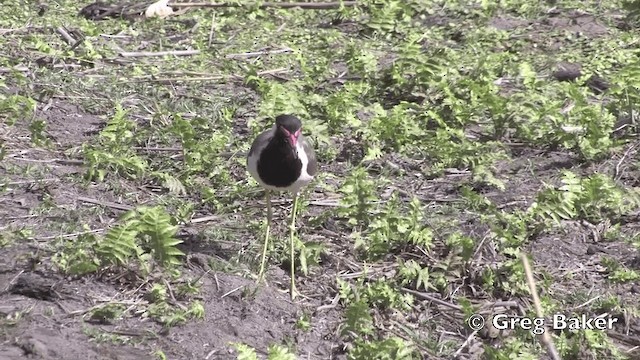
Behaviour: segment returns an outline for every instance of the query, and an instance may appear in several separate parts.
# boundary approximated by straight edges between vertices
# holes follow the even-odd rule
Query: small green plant
[[[397,289],[390,285],[389,281],[385,279],[380,279],[371,283],[367,283],[365,287],[359,291],[361,291],[360,296],[367,301],[369,305],[385,310],[388,309],[409,310],[412,304],[412,297],[409,295],[402,295]]]
[[[287,348],[276,344],[269,345],[268,351],[267,360],[294,360],[296,359],[295,355],[290,352]],[[241,343],[230,343],[235,349],[238,353],[237,358],[239,360],[257,360],[258,358],[255,349],[245,344]]]
[[[395,336],[386,339],[375,341],[369,341],[357,340],[354,347],[348,354],[348,359],[356,360],[357,359],[389,359],[387,360],[396,359],[415,359],[418,353],[415,347],[410,343],[401,338]]]
[[[432,244],[432,231],[422,221],[422,209],[420,201],[414,198],[410,203],[407,210],[402,209],[396,193],[394,193],[384,206],[371,218],[368,228],[364,233],[355,243],[355,248],[363,248],[368,257],[374,259],[378,257],[383,256],[391,252],[400,251],[408,246],[414,246],[422,249],[428,251]]]
[[[37,103],[33,98],[26,96],[17,94],[13,95],[9,95],[4,92],[8,89],[6,84],[0,79],[0,122],[12,127],[18,121],[32,118],[35,112]]]
[[[301,315],[296,322],[296,327],[301,330],[305,332],[308,332],[311,328],[311,319],[309,315],[305,314]]]
[[[609,274],[608,279],[612,281],[620,283],[634,281],[640,279],[640,273],[635,270],[626,268],[613,259],[604,257],[601,261],[602,265],[606,267]]]
[[[353,170],[342,186],[340,190],[343,195],[339,212],[340,215],[347,218],[348,223],[360,227],[365,227],[369,224],[377,198],[376,191],[376,185],[374,181],[370,179],[365,169],[360,167]]]
[[[124,214],[117,225],[113,226],[101,239],[91,234],[82,235],[55,257],[57,264],[66,272],[80,275],[96,271],[100,268],[106,266],[128,266],[131,260],[135,260],[141,267],[142,273],[149,273],[152,265],[151,260],[155,259],[161,266],[170,267],[180,264],[179,258],[184,255],[176,246],[183,242],[175,237],[177,227],[173,225],[171,217],[160,207],[141,207]]]
[[[640,202],[637,194],[623,189],[616,185],[613,180],[603,174],[595,174],[585,178],[581,178],[569,171],[564,171],[561,181],[563,185],[558,188],[549,186],[538,194],[535,202],[529,210],[533,214],[544,219],[551,219],[558,222],[562,219],[570,220],[583,219],[596,224],[606,218],[615,218],[627,213],[638,206]]]
[[[83,153],[88,166],[87,169],[86,178],[90,180],[96,179],[102,182],[108,174],[112,176],[121,175],[133,179],[139,178],[147,171],[148,167],[147,161],[138,156],[132,149],[135,138],[136,124],[127,118],[127,111],[118,103],[113,116],[99,135],[99,143],[95,145],[84,144]]]
[[[163,305],[158,307],[159,311],[154,314],[156,319],[161,323],[168,327],[170,327],[186,323],[190,319],[203,319],[205,314],[203,305],[198,301],[194,301],[189,309],[181,309],[162,303],[159,303]]]
[[[254,349],[247,345],[242,343],[232,343],[231,345],[233,346],[238,353],[237,358],[237,360],[258,360],[257,355]]]
[[[306,242],[304,243],[300,243],[298,247],[299,251],[299,258],[298,265],[305,276],[308,274],[309,266],[314,266],[319,264],[321,254],[325,251],[326,246],[319,242]]]
[[[398,276],[400,281],[400,284],[406,286],[410,286],[416,289],[426,289],[432,286],[430,280],[430,271],[428,267],[422,267],[419,263],[412,259],[405,262],[400,260],[398,272]]]
[[[51,144],[51,140],[49,138],[46,133],[46,129],[47,125],[45,121],[40,119],[34,119],[29,123],[29,128],[31,135],[31,141],[37,146],[47,146]]]
[[[470,260],[473,253],[475,249],[475,243],[474,239],[458,232],[456,232],[450,235],[449,235],[445,242],[445,244],[449,247],[451,255],[455,256],[459,256],[461,260],[466,262]]]
[[[168,359],[165,353],[161,350],[156,350],[153,355],[159,360],[168,360]]]
[[[273,344],[269,346],[268,351],[268,360],[296,360],[296,356],[290,352],[288,348],[278,345]]]
[[[343,335],[361,335],[365,336],[374,334],[374,330],[372,317],[370,313],[369,304],[363,299],[349,303],[345,313],[345,318],[346,318],[341,331]]]
[[[145,297],[146,297],[149,302],[154,303],[160,303],[166,301],[167,295],[167,290],[166,286],[159,284],[154,284]]]
[[[117,319],[123,315],[125,308],[122,304],[107,304],[103,306],[92,311],[90,316],[91,320],[96,321],[102,323],[111,323],[111,321]]]

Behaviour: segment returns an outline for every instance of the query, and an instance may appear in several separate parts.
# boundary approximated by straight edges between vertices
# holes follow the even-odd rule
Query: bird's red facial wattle
[[[292,133],[288,130],[286,128],[282,127],[281,129],[285,135],[292,148],[296,149],[296,143],[297,145],[298,138],[301,132],[301,129],[297,130],[296,132]]]

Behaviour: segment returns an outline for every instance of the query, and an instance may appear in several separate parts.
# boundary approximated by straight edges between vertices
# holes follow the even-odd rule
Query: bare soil
[[[242,293],[255,288],[254,281],[240,275],[225,273],[209,267],[210,262],[230,260],[224,249],[206,241],[205,231],[217,224],[202,224],[182,230],[183,249],[188,255],[183,272],[188,279],[202,276],[202,291],[199,296],[206,312],[205,319],[166,329],[149,319],[131,319],[112,324],[96,321],[87,316],[95,306],[115,300],[136,301],[121,295],[132,291],[131,285],[106,274],[76,279],[62,276],[52,269],[45,244],[55,239],[62,233],[71,234],[84,231],[60,227],[64,223],[88,224],[91,229],[107,228],[123,211],[108,204],[133,206],[153,201],[153,193],[139,190],[138,184],[123,181],[117,184],[83,184],[78,178],[85,171],[77,156],[78,149],[104,126],[105,120],[65,101],[53,99],[38,105],[38,115],[47,122],[47,135],[54,141],[48,148],[31,146],[29,129],[21,125],[0,128],[0,136],[9,152],[0,166],[0,176],[10,182],[7,191],[0,195],[0,228],[25,229],[25,236],[4,249],[0,261],[0,315],[10,318],[21,313],[22,319],[0,329],[0,359],[156,359],[149,351],[161,348],[169,359],[236,359],[228,343],[244,342],[265,356],[269,343],[294,344],[301,359],[343,359],[347,345],[340,340],[339,328],[343,315],[340,305],[331,306],[336,295],[335,278],[347,271],[357,271],[350,245],[329,218],[321,227],[302,229],[306,239],[323,241],[330,248],[320,267],[307,277],[299,276],[299,289],[306,296],[301,302],[291,303],[287,295],[288,273],[274,265],[269,269],[267,286],[260,287],[252,297]],[[564,233],[541,233],[529,246],[537,269],[554,275],[554,292],[559,296],[573,293],[576,287],[584,288],[586,293],[602,295],[615,294],[626,304],[638,304],[640,284],[632,282],[613,286],[606,281],[599,263],[602,256],[610,257],[632,269],[640,270],[640,255],[625,242],[601,240],[606,227],[567,222]],[[502,178],[508,188],[503,192],[486,191],[484,195],[505,208],[526,208],[544,183],[556,183],[560,168],[584,174],[598,172],[610,173],[621,167],[625,170],[619,181],[637,187],[640,170],[631,168],[621,153],[602,163],[580,166],[572,153],[560,151],[544,151],[515,146],[511,147],[512,160],[500,164]],[[606,35],[607,25],[587,14],[553,13],[534,22],[504,17],[494,19],[490,25],[502,29],[528,28],[528,35],[553,51],[562,50],[562,43],[544,43],[544,32],[564,30],[590,38]],[[426,202],[433,200],[432,212],[436,214],[468,179],[466,174],[446,174],[439,178],[396,185],[417,194]],[[627,322],[615,325],[619,335],[615,340],[621,348],[637,348],[630,354],[640,359],[640,319],[623,314]],[[488,230],[479,220],[460,213],[465,233],[478,236]],[[639,225],[636,217],[621,225],[622,233],[637,234]],[[343,143],[345,161],[358,161],[358,149]],[[451,319],[437,315],[433,320],[433,329],[447,330]],[[304,313],[310,315],[311,330],[304,332],[295,326]],[[323,170],[341,176],[341,163],[325,164]],[[123,201],[123,193],[139,192],[137,203]],[[258,194],[255,199],[246,199],[247,205],[261,212]],[[289,211],[277,206],[276,216],[284,221]],[[393,159],[396,164],[409,170],[417,165]],[[246,122],[238,122],[238,134],[247,135]],[[82,198],[96,199],[104,206],[90,206]],[[287,228],[282,224],[273,236],[284,236]],[[262,239],[247,238],[245,242],[257,246]],[[318,213],[312,204],[309,213]],[[233,174],[243,174],[239,169],[233,169]]]

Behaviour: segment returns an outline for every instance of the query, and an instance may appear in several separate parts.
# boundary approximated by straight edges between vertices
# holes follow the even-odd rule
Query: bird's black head
[[[276,135],[287,140],[293,149],[295,148],[299,137],[301,133],[302,124],[300,120],[296,116],[290,115],[280,115],[276,117]]]
[[[302,125],[301,120],[295,116],[291,115],[283,114],[276,117],[276,127],[282,127],[289,131],[289,132],[294,133],[301,129]]]

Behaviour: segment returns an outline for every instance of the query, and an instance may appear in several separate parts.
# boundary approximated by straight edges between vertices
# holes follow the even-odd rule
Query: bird
[[[247,167],[250,174],[265,191],[265,195],[267,210],[267,225],[262,254],[260,270],[258,276],[258,282],[262,281],[264,274],[264,270],[272,220],[271,192],[289,192],[292,196],[292,204],[290,230],[290,262],[291,270],[290,297],[293,302],[296,296],[294,267],[294,237],[298,196],[300,190],[308,185],[314,178],[318,170],[318,164],[313,147],[302,134],[302,121],[294,115],[282,114],[275,117],[275,122],[271,128],[259,134],[253,142],[247,156]]]

